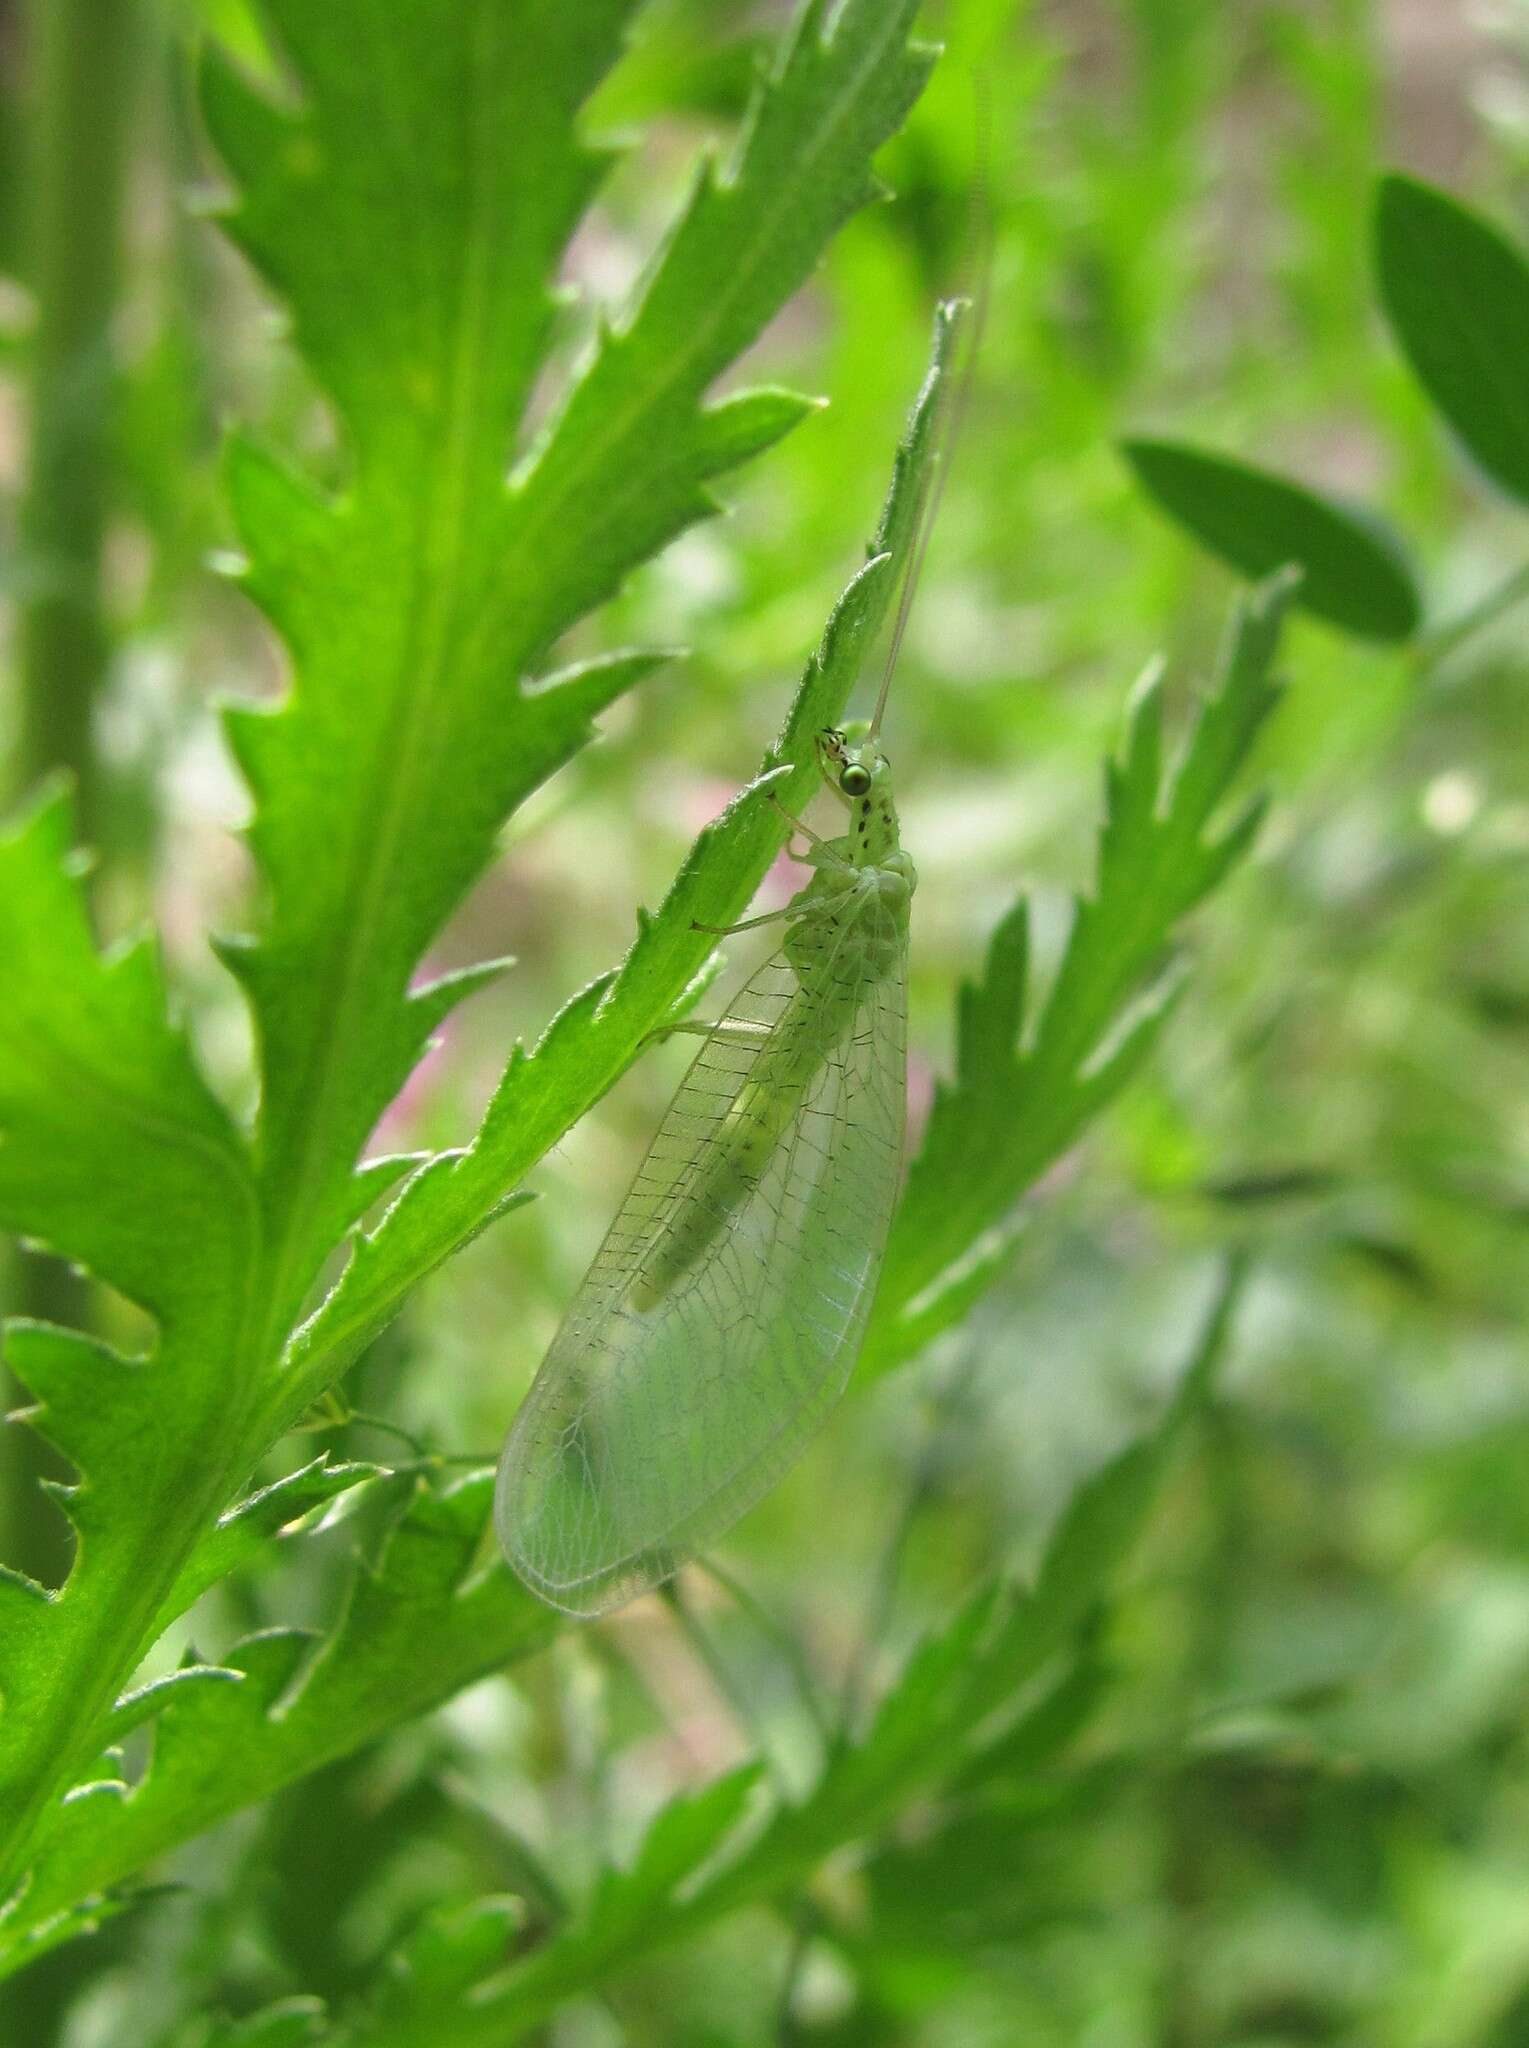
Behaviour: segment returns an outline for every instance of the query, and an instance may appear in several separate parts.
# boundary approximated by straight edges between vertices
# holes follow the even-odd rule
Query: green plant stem
[[[783,1773],[754,1705],[674,1580],[669,1580],[658,1590],[687,1643],[703,1667],[741,1729],[754,1744],[777,1782],[783,1782]]]
[[[846,1749],[854,1738],[872,1664],[887,1635],[898,1598],[907,1548],[914,1526],[935,1493],[941,1480],[947,1431],[967,1399],[979,1368],[978,1345],[970,1343],[957,1366],[934,1396],[929,1411],[925,1437],[883,1543],[864,1626],[843,1678],[831,1748],[836,1752]]]
[[[941,1474],[942,1454],[949,1426],[969,1394],[978,1369],[979,1351],[973,1342],[933,1400],[923,1443],[903,1491],[881,1550],[864,1627],[843,1678],[834,1722],[825,1747],[830,1758],[843,1754],[854,1739],[872,1663],[887,1634],[897,1602],[908,1545],[915,1525],[937,1490]],[[793,1935],[779,1991],[777,2037],[784,2048],[799,2037],[794,2016],[796,1994],[812,1938],[812,1904],[804,1895],[796,1901]]]
[[[1423,638],[1417,649],[1418,667],[1425,672],[1433,669],[1477,633],[1495,622],[1529,596],[1529,564],[1525,564],[1494,586],[1457,616],[1444,622]]]
[[[802,2038],[802,2030],[795,2013],[797,1989],[816,1928],[810,1901],[804,1895],[797,1902],[794,1910],[790,1940],[776,2003],[775,2038],[779,2048],[793,2048]]]
[[[110,656],[104,604],[104,545],[111,465],[112,324],[123,222],[129,82],[138,29],[138,0],[33,0],[26,19],[29,42],[29,278],[37,307],[30,375],[31,452],[20,523],[23,553],[18,650],[19,696],[13,781],[20,793],[58,769],[74,778],[88,839],[102,836],[100,780],[92,735],[93,709]],[[12,1427],[0,1434],[0,1556],[18,1568],[51,1584],[67,1569],[68,1548],[62,1520],[37,1508],[36,1480],[63,1470],[31,1437]],[[85,1319],[85,1290],[65,1264],[7,1252],[3,1287],[9,1307],[36,1319],[75,1325]]]
[[[802,1647],[786,1626],[774,1616],[737,1576],[710,1558],[699,1560],[701,1567],[751,1621],[759,1634],[772,1646],[790,1673],[800,1704],[827,1751],[832,1733],[828,1713]]]
[[[21,522],[25,581],[21,614],[18,779],[24,788],[56,767],[70,771],[78,785],[81,822],[87,838],[96,839],[102,825],[100,784],[91,721],[110,652],[104,602],[104,549],[111,467],[112,336],[123,220],[130,82],[137,39],[137,0],[35,0],[28,14],[32,45],[31,276],[37,311],[31,382],[31,455]]]
[[[1207,2039],[1199,1967],[1205,1948],[1205,1919],[1211,1898],[1218,1795],[1193,1747],[1194,1730],[1205,1700],[1225,1676],[1232,1623],[1237,1611],[1238,1563],[1247,1556],[1251,1540],[1246,1518],[1240,1441],[1234,1415],[1219,1395],[1212,1395],[1200,1420],[1200,1554],[1188,1581],[1190,1605],[1182,1680],[1173,1709],[1172,1761],[1162,1780],[1162,1888],[1171,1914],[1164,1938],[1158,1995],[1160,2048],[1202,2048]]]

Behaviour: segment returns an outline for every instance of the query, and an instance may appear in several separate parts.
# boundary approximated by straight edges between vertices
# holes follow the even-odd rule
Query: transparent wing
[[[516,1569],[545,1599],[575,1614],[599,1613],[659,1583],[762,1496],[796,1457],[842,1389],[860,1346],[881,1263],[897,1189],[905,1112],[906,932],[874,899],[853,921],[820,920],[805,963],[799,942],[756,973],[694,1061],[522,1407],[501,1461],[496,1501],[498,1533]]]

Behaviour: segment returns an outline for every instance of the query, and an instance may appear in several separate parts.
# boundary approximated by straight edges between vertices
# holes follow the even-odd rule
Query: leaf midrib
[[[1511,420],[1518,440],[1514,460],[1529,448],[1529,387],[1513,376],[1509,360],[1487,340],[1460,270],[1449,262],[1431,265],[1431,282],[1434,292],[1449,303],[1455,315],[1455,336],[1476,375],[1495,394],[1505,415]],[[1490,434],[1483,434],[1474,420],[1468,433],[1461,428],[1461,436],[1491,474],[1503,481],[1509,464],[1494,452]],[[1520,485],[1515,482],[1508,487],[1520,495]]]
[[[295,1267],[329,1247],[310,1243],[314,1195],[331,1142],[327,1111],[341,1074],[352,1060],[353,1035],[347,1024],[364,984],[405,818],[412,808],[416,746],[435,702],[460,591],[455,577],[434,574],[440,562],[457,563],[468,510],[471,434],[486,352],[486,254],[490,239],[485,215],[486,95],[480,88],[496,23],[489,10],[479,10],[468,172],[469,181],[462,306],[447,397],[447,425],[438,485],[414,551],[416,603],[409,607],[410,631],[400,651],[393,694],[395,743],[399,772],[384,785],[379,804],[356,812],[361,826],[351,852],[351,882],[341,900],[356,906],[331,957],[330,999],[312,1011],[326,1020],[313,1089],[314,1113],[303,1119],[295,1159],[290,1161],[300,1193],[283,1209],[286,1222],[272,1259],[264,1355],[274,1361],[288,1332],[281,1323]]]

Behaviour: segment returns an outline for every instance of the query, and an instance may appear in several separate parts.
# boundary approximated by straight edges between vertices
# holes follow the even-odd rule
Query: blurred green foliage
[[[949,997],[1022,882],[1036,891],[1035,971],[1055,965],[1099,816],[1098,762],[1117,737],[1128,678],[1162,648],[1176,677],[1208,672],[1232,583],[1148,505],[1118,449],[1125,435],[1183,439],[1380,510],[1409,537],[1428,604],[1422,636],[1392,647],[1298,621],[1282,664],[1292,686],[1258,748],[1276,799],[1258,850],[1196,923],[1196,976],[1129,1095],[1031,1205],[1010,1280],[944,1349],[851,1406],[726,1553],[765,1620],[698,1577],[681,1617],[656,1607],[554,1648],[199,1839],[156,1873],[186,1886],[48,1955],[6,1989],[5,2048],[164,2048],[325,2038],[311,2003],[215,2035],[273,2000],[353,2000],[397,1969],[446,1997],[522,1928],[541,1944],[676,1793],[729,1799],[728,1767],[759,1754],[799,1794],[810,1777],[817,1689],[889,1686],[914,1641],[949,1641],[972,1588],[1037,1564],[1068,1501],[1156,1417],[1201,1319],[1214,1261],[1236,1248],[1250,1274],[1226,1361],[1124,1583],[1101,1593],[1073,1660],[976,1769],[905,1805],[866,1851],[628,1964],[556,2020],[556,2043],[1162,2044],[1162,2048],[1512,2048],[1529,2038],[1529,1771],[1521,1703],[1529,1668],[1525,1227],[1529,1217],[1529,669],[1511,611],[1457,640],[1446,629],[1524,567],[1524,521],[1450,445],[1382,319],[1371,245],[1377,177],[1397,164],[1511,224],[1529,173],[1529,17],[1389,0],[954,0],[932,24],[950,53],[881,166],[896,199],[859,217],[756,349],[749,377],[823,391],[832,402],[726,491],[734,517],[690,532],[627,585],[587,647],[688,644],[606,719],[602,742],[532,799],[432,964],[444,969],[514,949],[516,973],[458,1017],[383,1132],[393,1146],[460,1144],[476,1123],[506,1050],[626,947],[633,903],[656,900],[696,831],[757,760],[874,513],[937,293],[960,279],[975,175],[973,67],[990,106],[991,305],[968,420],[892,712],[906,840],[921,868],[913,964],[914,1100],[951,1064]],[[145,1],[106,475],[110,669],[96,725],[112,855],[95,887],[106,936],[157,910],[206,1065],[227,1095],[244,1083],[249,1026],[201,931],[243,921],[251,877],[228,828],[242,808],[208,708],[217,694],[274,694],[281,670],[261,627],[205,565],[230,540],[217,473],[218,419],[231,408],[333,476],[334,427],[259,291],[187,203],[215,174],[191,113],[187,51],[208,31],[256,72],[280,68],[240,0]],[[493,1452],[678,1073],[673,1047],[649,1055],[539,1171],[540,1199],[432,1280],[356,1371],[353,1401],[449,1452]],[[572,259],[593,298],[614,301],[647,259],[702,139],[732,131],[781,8],[657,0],[593,109],[597,129],[638,132]],[[329,1527],[223,1582],[195,1614],[196,1642],[333,1616],[353,1547],[377,1557],[398,1504],[374,1489]],[[21,255],[0,338],[18,399],[30,370]],[[397,1442],[360,1420],[327,1438],[352,1458],[395,1462]],[[10,262],[22,153],[5,146],[0,221]],[[25,38],[6,44],[6,103],[25,100]],[[132,1313],[104,1299],[102,1330],[131,1343]],[[5,476],[10,525],[22,468],[12,429]]]

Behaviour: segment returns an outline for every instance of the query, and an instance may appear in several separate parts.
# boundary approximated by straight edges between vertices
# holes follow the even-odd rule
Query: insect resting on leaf
[[[660,1584],[764,1495],[805,1447],[848,1381],[866,1331],[899,1186],[906,1097],[906,965],[914,864],[900,846],[890,767],[880,745],[880,725],[943,480],[949,435],[936,445],[911,528],[898,605],[873,718],[816,735],[823,781],[848,811],[844,833],[825,839],[786,814],[812,877],[787,907],[729,928],[734,933],[781,921],[786,939],[715,1023],[678,1023],[704,1040],[512,1426],[499,1466],[494,1520],[507,1557],[530,1589],[575,1616],[602,1613]],[[970,309],[959,300],[940,309],[952,325]]]

